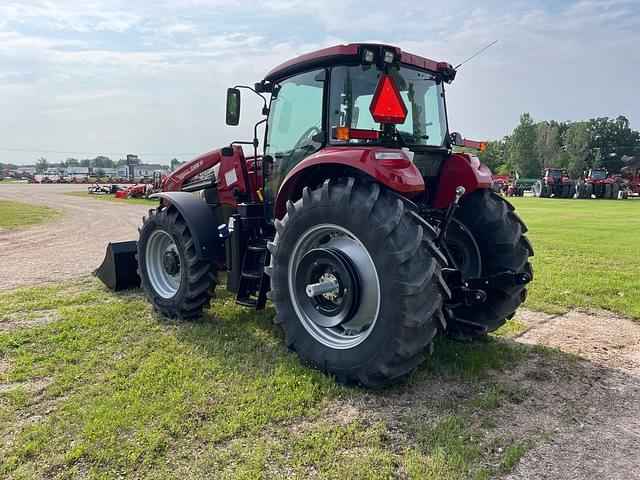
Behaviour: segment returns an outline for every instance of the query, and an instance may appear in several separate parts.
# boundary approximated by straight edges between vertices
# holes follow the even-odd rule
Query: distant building
[[[158,171],[164,174],[168,173],[169,169],[166,165],[152,164],[142,164],[138,165],[133,165],[133,176],[142,178],[145,177],[153,177],[154,172]]]
[[[129,174],[129,166],[125,165],[123,165],[118,167],[110,169],[103,169],[105,170],[105,174],[111,178],[128,178]]]

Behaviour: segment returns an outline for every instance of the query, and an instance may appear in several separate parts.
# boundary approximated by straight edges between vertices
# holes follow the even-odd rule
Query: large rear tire
[[[534,184],[532,188],[533,195],[538,198],[542,196],[543,186],[541,180],[537,180]]]
[[[507,201],[486,190],[477,190],[462,202],[454,217],[459,221],[471,235],[477,247],[476,252],[480,255],[479,262],[471,256],[462,260],[462,273],[467,278],[492,275],[506,270],[534,275],[528,258],[534,254],[530,243],[525,235],[527,228],[514,211],[514,207]],[[479,305],[467,306],[461,305],[453,308],[454,315],[460,319],[485,325],[488,333],[496,330],[515,314],[518,307],[525,301],[527,294],[526,285],[507,287],[499,287],[487,289],[487,301]],[[466,328],[459,324],[453,323],[448,329],[448,333],[457,338],[469,339],[481,336],[476,330]],[[466,251],[474,253],[474,248],[470,247]],[[450,243],[447,237],[445,243]]]
[[[270,296],[277,312],[274,322],[284,329],[287,345],[298,353],[301,360],[347,384],[361,384],[367,387],[378,388],[397,382],[421,363],[441,325],[441,306],[448,291],[441,277],[442,255],[433,243],[435,231],[420,224],[410,215],[406,203],[376,183],[364,183],[350,178],[345,180],[327,180],[317,189],[304,188],[301,200],[287,204],[287,212],[282,221],[275,222],[277,232],[274,241],[268,245],[271,255],[271,264],[265,270],[271,278]],[[328,294],[314,295],[309,286],[334,282],[334,289]]]
[[[618,183],[613,183],[612,186],[612,197],[610,197],[614,200],[619,200],[620,186]]]
[[[604,191],[603,198],[606,199],[612,199],[612,184],[608,183],[604,185]]]
[[[587,184],[585,190],[585,198],[590,199],[592,199],[592,196],[594,192],[594,189],[593,184]]]
[[[147,297],[154,307],[165,316],[189,319],[201,316],[203,309],[208,307],[217,283],[217,266],[212,262],[198,260],[191,232],[179,212],[173,207],[161,207],[149,211],[149,216],[143,220],[138,243],[138,272]]]

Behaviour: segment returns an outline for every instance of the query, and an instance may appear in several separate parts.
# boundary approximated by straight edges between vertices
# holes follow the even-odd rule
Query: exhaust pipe
[[[127,241],[125,242],[109,243],[106,252],[105,257],[101,265],[92,274],[99,279],[111,290],[115,291],[140,287],[141,280],[138,274],[138,265],[136,257],[137,251],[137,241]]]

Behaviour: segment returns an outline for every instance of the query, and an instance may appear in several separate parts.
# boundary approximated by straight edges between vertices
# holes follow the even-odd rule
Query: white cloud
[[[635,128],[640,128],[640,97],[636,94],[640,78],[640,15],[637,1],[618,0],[580,1],[566,5],[492,0],[481,5],[464,0],[438,0],[426,3],[407,0],[361,2],[338,0],[273,0],[269,2],[226,0],[188,0],[128,3],[123,0],[26,1],[19,3],[0,0],[0,133],[6,146],[71,150],[79,148],[91,151],[203,151],[237,138],[249,138],[253,119],[259,118],[259,100],[244,100],[242,128],[232,129],[223,127],[223,99],[226,86],[239,83],[252,84],[277,64],[308,51],[350,41],[376,41],[395,44],[411,52],[455,64],[497,38],[498,44],[463,67],[448,93],[451,127],[470,137],[495,138],[510,132],[522,111],[530,111],[536,119],[578,119],[601,115],[627,115]],[[28,162],[28,155],[16,159]]]

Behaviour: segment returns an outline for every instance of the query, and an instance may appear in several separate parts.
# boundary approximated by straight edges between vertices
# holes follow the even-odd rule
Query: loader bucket
[[[100,267],[92,273],[98,278],[111,290],[120,290],[139,287],[141,283],[137,270],[138,265],[136,260],[137,248],[137,241],[128,241],[108,244],[105,257]]]

